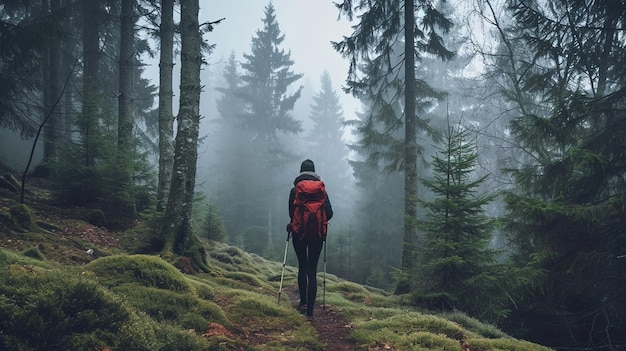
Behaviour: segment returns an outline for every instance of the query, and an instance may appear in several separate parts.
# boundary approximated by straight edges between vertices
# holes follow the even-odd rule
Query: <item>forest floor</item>
[[[97,251],[123,250],[120,246],[120,237],[123,233],[107,230],[106,228],[94,226],[82,220],[78,220],[77,209],[63,208],[48,204],[49,195],[45,189],[31,187],[25,202],[31,210],[32,216],[39,226],[45,223],[46,231],[49,235],[42,236],[14,235],[0,235],[0,247],[20,252],[30,248],[37,247],[44,252],[48,260],[62,264],[76,265],[84,264],[95,258],[86,251],[90,249]],[[325,346],[322,350],[331,351],[346,351],[361,350],[366,351],[395,350],[386,345],[382,345],[366,348],[350,337],[352,327],[348,321],[340,315],[339,311],[333,306],[327,304],[323,307],[319,298],[314,317],[306,319],[316,331],[318,339]],[[7,211],[12,203],[16,203],[14,195],[2,190],[0,194],[0,210]],[[287,286],[283,289],[295,308],[299,299],[296,286]],[[256,337],[248,335],[245,339],[253,345],[262,345],[266,340],[263,336]],[[0,223],[0,232],[8,233],[9,229]]]

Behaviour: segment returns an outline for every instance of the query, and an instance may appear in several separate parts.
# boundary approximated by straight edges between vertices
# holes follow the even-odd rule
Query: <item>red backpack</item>
[[[292,231],[298,235],[300,240],[314,240],[326,237],[327,233],[328,222],[325,205],[327,196],[325,190],[325,184],[320,180],[302,180],[297,183],[295,187],[296,191],[294,202],[294,213],[291,223]]]

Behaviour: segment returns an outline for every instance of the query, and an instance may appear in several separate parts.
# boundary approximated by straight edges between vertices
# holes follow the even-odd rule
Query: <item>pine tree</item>
[[[351,170],[348,159],[349,151],[343,136],[345,124],[343,113],[338,94],[333,88],[333,83],[327,70],[320,77],[320,89],[313,97],[313,102],[310,106],[310,118],[313,123],[305,138],[307,142],[304,146],[303,154],[308,158],[314,160],[316,167],[325,183],[334,211],[343,215],[333,218],[329,231],[328,242],[328,260],[334,264],[330,267],[328,271],[346,278],[350,270],[350,258],[354,253],[354,243],[350,237],[350,233],[346,229],[352,216],[348,215],[354,204],[355,190],[350,174]]]
[[[0,52],[0,127],[7,128],[11,131],[17,132],[22,137],[33,137],[37,130],[37,122],[31,117],[39,115],[38,109],[27,103],[35,93],[40,92],[41,76],[33,74],[43,65],[39,59],[46,42],[53,41],[54,37],[47,36],[55,31],[51,28],[57,28],[51,16],[41,16],[42,9],[36,3],[26,2],[3,1],[2,6],[2,16],[0,16],[0,36],[2,40],[2,48]],[[45,20],[50,17],[50,22]]]
[[[320,165],[322,169],[327,170],[332,168],[331,165],[335,164],[347,155],[347,149],[344,144],[342,135],[343,127],[343,112],[340,105],[338,95],[332,86],[332,82],[329,74],[326,70],[320,77],[321,88],[317,94],[313,97],[310,118],[313,122],[313,126],[306,138],[314,147],[313,159],[316,160],[316,165]]]
[[[161,0],[161,13],[159,29],[160,51],[159,70],[159,166],[158,183],[156,201],[156,211],[162,211],[169,192],[169,186],[171,181],[173,162],[173,154],[174,148],[173,137],[174,133],[173,126],[174,122],[173,109],[173,85],[174,27],[174,0]]]
[[[162,252],[166,257],[173,253],[190,257],[196,269],[208,271],[206,254],[193,230],[192,219],[195,188],[196,166],[198,151],[197,147],[200,117],[199,108],[201,88],[200,81],[200,70],[202,63],[201,49],[202,41],[198,19],[199,5],[198,0],[188,0],[181,3],[181,96],[174,156],[173,173],[162,232],[163,245]]]
[[[405,273],[410,272],[415,264],[415,254],[418,237],[415,222],[417,218],[417,184],[419,147],[417,143],[418,127],[424,125],[425,120],[418,119],[418,99],[428,99],[434,92],[422,81],[417,80],[415,73],[415,63],[426,51],[443,59],[449,59],[454,55],[445,48],[437,31],[447,32],[451,25],[450,21],[432,5],[430,1],[420,0],[405,0],[351,1],[347,0],[337,5],[341,13],[352,19],[356,11],[362,11],[359,15],[360,21],[356,26],[353,34],[334,44],[337,51],[350,59],[350,69],[348,75],[349,90],[359,97],[364,95],[374,102],[373,112],[389,116],[396,121],[394,130],[404,127],[404,136],[402,152],[396,156],[395,170],[403,170],[405,187],[402,268]],[[409,286],[406,276],[399,281],[396,293],[408,292]],[[369,70],[366,75],[359,77],[359,65],[369,64]],[[401,115],[387,113],[395,110],[402,110]],[[403,98],[402,106],[392,106]],[[398,43],[403,43],[403,49],[397,50]],[[418,22],[416,19],[416,12],[421,14]]]
[[[293,118],[290,113],[301,94],[302,86],[291,93],[292,85],[303,76],[291,71],[292,62],[290,52],[285,52],[280,46],[284,39],[277,22],[273,4],[271,2],[264,8],[263,28],[257,31],[251,42],[251,52],[243,55],[245,60],[241,65],[243,72],[241,76],[243,83],[239,91],[240,96],[246,109],[244,113],[245,128],[254,132],[250,150],[251,163],[244,165],[257,173],[256,179],[264,179],[261,186],[251,188],[246,197],[249,206],[253,206],[249,212],[251,216],[249,220],[257,226],[265,227],[266,235],[256,235],[255,239],[268,244],[268,252],[280,250],[279,245],[275,245],[272,233],[284,230],[284,223],[273,220],[277,213],[284,213],[284,198],[277,196],[273,199],[268,199],[268,194],[279,194],[287,181],[284,177],[281,168],[294,157],[290,150],[282,146],[279,137],[281,133],[297,134],[302,131],[301,123]],[[257,203],[266,203],[263,213],[259,213]]]
[[[219,117],[216,122],[217,126],[214,141],[216,154],[228,157],[220,157],[213,172],[213,180],[216,185],[215,196],[229,234],[229,243],[237,244],[236,240],[245,231],[247,226],[254,226],[254,222],[249,221],[252,215],[248,201],[249,187],[253,185],[257,176],[255,169],[247,166],[254,163],[250,150],[254,136],[253,131],[247,128],[245,116],[245,105],[238,92],[241,87],[242,83],[235,54],[231,53],[224,68],[222,86],[215,88],[221,95],[216,101]]]
[[[137,17],[135,12],[136,4],[135,0],[122,0],[120,15],[120,42],[118,59],[119,63],[119,81],[117,139],[117,160],[115,189],[112,198],[113,205],[110,210],[111,217],[122,227],[126,227],[133,223],[136,216],[134,193],[134,175],[133,160],[136,150],[136,144],[133,132],[135,122],[133,112],[133,102],[134,98],[133,87],[133,70],[135,54],[134,46],[135,36],[135,24]]]
[[[494,265],[496,252],[488,248],[494,222],[484,214],[484,207],[494,199],[494,195],[479,195],[477,190],[487,177],[476,177],[476,164],[478,156],[475,149],[475,140],[468,140],[470,131],[460,126],[456,129],[450,126],[444,137],[444,144],[439,153],[433,157],[433,177],[421,181],[433,194],[434,198],[430,201],[420,200],[421,205],[426,209],[426,218],[421,223],[426,238],[420,253],[420,267],[414,279],[414,295],[417,300],[432,307],[450,310],[459,309],[475,316],[483,318],[505,313],[504,308],[506,299],[481,293],[494,293],[496,283],[491,269]]]
[[[313,122],[313,126],[307,134],[305,138],[308,143],[305,152],[308,158],[313,159],[317,167],[323,174],[323,179],[326,184],[326,188],[332,198],[333,207],[340,213],[346,213],[352,205],[351,198],[353,198],[350,175],[350,167],[348,161],[349,150],[343,138],[345,123],[339,97],[333,87],[330,76],[326,70],[320,77],[321,88],[312,99],[310,118]],[[333,228],[336,228],[336,224],[342,219],[337,217],[333,222]]]
[[[523,299],[517,301],[517,308],[508,322],[511,327],[532,326],[522,337],[558,347],[597,347],[609,349],[626,342],[624,328],[626,317],[623,301],[624,271],[626,263],[621,257],[626,246],[624,199],[624,135],[626,127],[622,106],[626,93],[623,83],[624,61],[624,42],[620,41],[616,29],[626,21],[626,8],[617,2],[556,1],[545,4],[541,3],[511,2],[509,10],[514,20],[510,28],[500,27],[501,39],[498,68],[509,81],[499,81],[513,115],[510,131],[525,154],[507,168],[516,186],[506,193],[507,229],[515,249],[514,262],[520,266],[533,268],[544,274],[539,283],[529,286]]]

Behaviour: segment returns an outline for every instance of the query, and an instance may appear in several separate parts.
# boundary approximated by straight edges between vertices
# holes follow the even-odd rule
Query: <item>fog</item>
[[[291,92],[302,86],[302,94],[291,113],[295,120],[301,121],[304,131],[297,136],[284,135],[286,147],[296,155],[280,172],[285,175],[282,189],[278,188],[278,197],[284,197],[284,210],[274,219],[280,223],[288,221],[286,209],[287,197],[293,179],[298,174],[300,162],[306,158],[315,159],[321,150],[313,150],[305,145],[313,123],[310,118],[313,96],[321,91],[320,78],[325,71],[331,79],[333,89],[338,97],[344,120],[354,120],[359,107],[357,100],[343,91],[342,87],[348,73],[348,63],[331,45],[331,41],[341,40],[342,36],[350,34],[351,24],[346,19],[338,20],[338,11],[332,1],[300,1],[278,0],[273,2],[276,20],[285,39],[279,47],[289,53],[293,62],[292,71],[304,76],[290,87]],[[223,69],[232,53],[239,62],[243,60],[243,54],[251,54],[251,41],[257,31],[263,29],[264,10],[269,2],[250,0],[246,1],[218,2],[201,8],[200,22],[223,20],[215,26],[213,31],[204,36],[205,41],[216,46],[206,58],[208,64],[201,75],[204,88],[201,100],[201,111],[202,117],[200,154],[198,162],[198,186],[212,196],[219,192],[221,180],[217,179],[215,169],[221,167],[222,160],[233,156],[217,153],[215,142],[221,132],[215,120],[220,118],[216,108],[216,101],[222,95],[214,90],[223,85]],[[348,166],[348,160],[344,158],[331,164],[343,163],[342,167],[324,169],[320,163],[316,170],[327,182],[328,192],[338,213],[333,225],[337,227],[348,225],[351,208],[348,198],[353,196],[354,186]],[[345,127],[343,137],[345,143],[351,142],[352,132]],[[335,184],[340,179],[345,180],[347,184]],[[332,173],[339,172],[345,173],[339,177]],[[337,155],[344,154],[337,149]]]
[[[197,200],[192,207],[193,230],[183,233],[223,241],[273,260],[283,259],[290,189],[304,159],[313,159],[335,209],[323,255],[328,251],[328,272],[352,281],[411,295],[404,301],[426,308],[457,310],[507,326],[512,335],[531,338],[568,349],[616,349],[626,344],[624,299],[626,235],[624,231],[625,117],[624,64],[626,7],[617,1],[553,0],[527,1],[417,1],[415,72],[404,71],[404,32],[389,23],[403,23],[397,8],[370,16],[376,36],[384,29],[397,35],[384,56],[357,61],[364,89],[359,101],[343,92],[349,64],[330,44],[354,33],[352,24],[339,17],[333,1],[261,0],[202,1],[200,23],[214,23],[214,28],[202,38],[214,48],[203,55],[200,134],[196,189]],[[0,131],[0,160],[22,173],[40,121],[51,117],[35,152],[34,169],[46,144],[48,164],[40,168],[59,203],[103,209],[131,213],[132,207],[118,207],[120,194],[149,219],[156,218],[156,99],[159,61],[141,56],[131,79],[120,66],[120,29],[119,3],[113,1],[99,31],[89,31],[76,7],[66,7],[57,22],[40,22],[43,2],[0,2],[2,49],[0,53],[0,123],[11,131]],[[134,129],[119,120],[122,102],[120,83],[134,82]],[[268,3],[273,7],[279,37],[253,41],[264,28]],[[134,162],[121,164],[120,132],[135,136],[140,153],[127,150]],[[194,165],[196,128],[188,128],[194,135],[185,139],[189,169]],[[46,46],[40,33],[54,26],[65,35]],[[179,64],[174,66],[174,93],[180,92]],[[414,75],[417,92],[411,96],[406,73]],[[404,130],[406,120],[417,123],[415,136]],[[404,189],[405,171],[411,178],[416,167],[415,183]],[[404,211],[405,203],[416,202],[416,214]],[[416,109],[407,108],[405,95],[415,98]],[[128,181],[120,182],[116,173],[125,173]],[[67,89],[55,85],[67,77]],[[96,87],[86,78],[98,75]],[[151,50],[158,51],[158,44],[148,40]],[[290,266],[296,264],[294,255],[288,256]],[[180,103],[175,95],[174,116]],[[96,10],[83,14],[98,18]],[[15,142],[23,134],[32,139]],[[59,96],[58,107],[49,104]],[[432,4],[437,11],[423,11]]]

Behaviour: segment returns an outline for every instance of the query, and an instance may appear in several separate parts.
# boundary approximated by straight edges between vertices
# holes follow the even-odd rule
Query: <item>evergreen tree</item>
[[[624,85],[624,44],[616,30],[626,22],[626,8],[617,2],[556,1],[529,4],[522,1],[512,1],[509,8],[514,20],[510,29],[500,25],[501,40],[498,67],[508,81],[501,85],[509,104],[508,109],[514,113],[510,128],[525,157],[520,157],[508,169],[515,182],[515,188],[506,193],[507,215],[507,230],[516,249],[515,263],[524,267],[533,267],[544,275],[539,283],[529,287],[508,322],[508,327],[522,337],[556,347],[592,347],[610,349],[626,343],[624,326],[626,318],[623,295],[625,261],[621,259],[626,245],[624,199],[624,135],[626,127],[622,105],[626,95]]]
[[[199,5],[199,0],[190,0],[181,2],[181,96],[174,156],[173,173],[162,232],[163,245],[162,253],[168,257],[172,253],[189,257],[197,269],[208,271],[206,254],[193,230],[192,219],[195,188],[196,164],[198,151],[197,147],[200,117],[199,108],[201,87],[200,82],[200,71],[202,63],[201,47],[202,41],[198,19]]]
[[[44,47],[42,58],[44,64],[42,65],[43,73],[43,111],[42,122],[45,123],[44,128],[44,145],[43,149],[44,155],[44,160],[48,160],[56,158],[57,154],[57,147],[60,137],[59,132],[61,123],[59,103],[62,92],[61,67],[61,55],[60,50],[62,46],[62,41],[60,35],[53,38],[54,44]],[[60,0],[53,0],[48,3],[41,3],[46,7],[43,12],[47,12],[51,16],[60,12]]]
[[[284,213],[284,197],[279,195],[288,181],[284,178],[282,167],[295,156],[280,144],[280,133],[289,133],[296,134],[302,131],[301,124],[290,115],[295,103],[300,96],[302,87],[297,88],[293,93],[291,85],[301,78],[302,74],[296,74],[291,71],[292,62],[290,52],[285,52],[280,46],[284,39],[276,19],[274,6],[271,2],[264,8],[263,28],[257,31],[251,42],[251,52],[243,55],[245,60],[241,65],[243,72],[241,76],[243,83],[239,91],[240,97],[244,102],[245,109],[244,114],[245,128],[254,133],[249,151],[250,163],[244,166],[256,172],[256,179],[263,179],[262,186],[250,187],[246,197],[250,216],[246,218],[252,223],[252,227],[263,227],[266,231],[266,235],[255,235],[255,239],[267,244],[268,252],[280,252],[280,243],[274,242],[272,232],[284,232],[284,223],[275,221],[276,214]],[[259,211],[258,203],[264,203],[263,211]]]
[[[46,16],[45,10],[40,7],[40,3],[8,1],[0,1],[0,37],[2,38],[0,52],[0,126],[18,133],[23,137],[31,137],[35,135],[38,125],[37,120],[31,117],[41,115],[41,110],[30,103],[32,96],[41,91],[42,76],[34,73],[39,71],[39,67],[45,67],[42,56],[46,43],[55,41],[59,38],[54,35],[58,24],[56,16]]]
[[[328,170],[332,169],[334,165],[347,155],[347,149],[342,139],[343,121],[343,112],[340,105],[338,95],[332,86],[332,82],[327,71],[320,76],[321,89],[313,98],[310,117],[313,122],[313,126],[306,138],[313,146],[312,154],[316,164],[321,166],[321,169]]]
[[[366,94],[374,103],[372,111],[395,121],[389,123],[395,130],[404,127],[404,137],[402,151],[394,156],[395,170],[404,170],[404,218],[402,264],[403,271],[409,273],[415,264],[415,254],[418,237],[415,222],[417,218],[417,164],[419,149],[417,138],[418,129],[426,125],[425,120],[418,118],[418,99],[430,99],[434,93],[427,84],[415,77],[415,62],[427,52],[443,59],[449,59],[454,55],[445,48],[437,31],[447,32],[451,26],[451,22],[428,1],[401,0],[356,1],[347,0],[337,5],[340,12],[350,19],[359,11],[360,22],[356,25],[354,33],[335,45],[335,49],[350,59],[350,69],[348,75],[349,90],[358,95]],[[406,276],[399,281],[396,292],[401,293],[408,292],[409,284]],[[366,75],[359,77],[358,65],[365,63],[370,66]],[[398,43],[403,43],[403,49],[397,50]],[[401,109],[402,115],[390,113]],[[401,96],[403,105],[394,107],[399,102]],[[416,21],[416,12],[420,17]]]
[[[120,15],[120,42],[118,59],[119,63],[119,81],[117,139],[117,174],[113,199],[114,204],[110,212],[115,219],[125,227],[134,221],[136,214],[134,199],[134,182],[133,159],[135,155],[136,145],[133,132],[133,128],[135,124],[133,112],[133,67],[135,63],[135,52],[134,47],[136,14],[135,12],[136,4],[135,0],[122,0]]]
[[[223,77],[223,86],[215,88],[221,95],[216,102],[219,117],[217,121],[217,129],[214,140],[216,154],[221,156],[216,164],[212,173],[215,186],[215,197],[219,206],[224,219],[224,224],[229,234],[229,242],[237,245],[237,239],[241,237],[248,227],[255,224],[247,220],[251,214],[252,209],[249,205],[248,193],[251,191],[250,186],[255,183],[256,171],[247,166],[253,163],[252,154],[249,150],[254,136],[253,131],[246,127],[245,110],[245,105],[238,92],[242,83],[235,54],[231,53],[224,68]]]
[[[458,309],[482,319],[504,314],[507,300],[493,295],[497,281],[491,273],[494,267],[496,252],[489,249],[489,242],[491,238],[492,222],[484,212],[484,207],[493,199],[495,195],[479,195],[476,190],[486,180],[486,176],[476,178],[477,155],[474,140],[469,140],[469,131],[460,126],[456,130],[450,126],[443,139],[445,144],[433,158],[433,178],[421,180],[425,186],[435,195],[432,201],[419,201],[426,210],[426,218],[421,223],[425,236],[425,241],[420,252],[420,267],[414,279],[414,295],[417,301],[427,304],[431,307],[453,310]]]
[[[333,209],[338,213],[346,213],[351,206],[352,191],[348,158],[349,150],[343,138],[343,132],[345,124],[343,117],[343,113],[337,93],[333,88],[329,73],[325,70],[320,78],[321,87],[314,97],[311,106],[310,118],[313,122],[313,126],[305,138],[308,143],[305,151],[306,157],[315,161],[316,168],[323,172],[323,179],[326,184],[326,188],[332,198]],[[342,218],[335,218],[332,223],[334,228]]]
[[[320,89],[313,97],[313,102],[310,106],[310,118],[313,123],[305,138],[306,142],[303,152],[306,158],[314,160],[316,167],[320,172],[333,206],[333,210],[340,215],[333,218],[329,227],[328,246],[328,261],[333,263],[328,271],[343,277],[347,277],[354,245],[349,236],[347,229],[351,217],[349,212],[354,203],[355,191],[350,173],[350,166],[348,162],[349,150],[344,140],[343,134],[345,123],[338,93],[333,88],[333,83],[328,72],[324,71],[320,77]]]
[[[361,139],[349,147],[356,155],[349,162],[352,168],[358,190],[353,202],[354,211],[353,217],[354,236],[353,240],[354,246],[354,268],[351,272],[350,279],[362,283],[376,283],[378,287],[388,290],[392,290],[392,269],[398,270],[402,253],[402,236],[403,216],[402,212],[397,210],[403,206],[403,175],[398,172],[389,172],[379,153],[387,152],[384,148],[372,146]],[[372,117],[378,114],[358,114],[359,120],[349,121],[357,129],[353,132],[360,138],[365,139],[374,135],[379,135],[396,145],[396,138],[400,138],[403,130],[395,130],[385,137],[377,130],[385,130],[383,123]],[[384,277],[379,274],[381,267],[386,271]],[[372,106],[365,104],[366,111]],[[378,275],[374,280],[372,274]]]
[[[159,28],[160,53],[159,66],[159,146],[159,164],[158,185],[156,199],[156,211],[162,211],[168,194],[172,174],[174,145],[173,140],[174,133],[173,126],[174,122],[173,109],[173,74],[174,42],[174,0],[161,0],[161,12]]]

